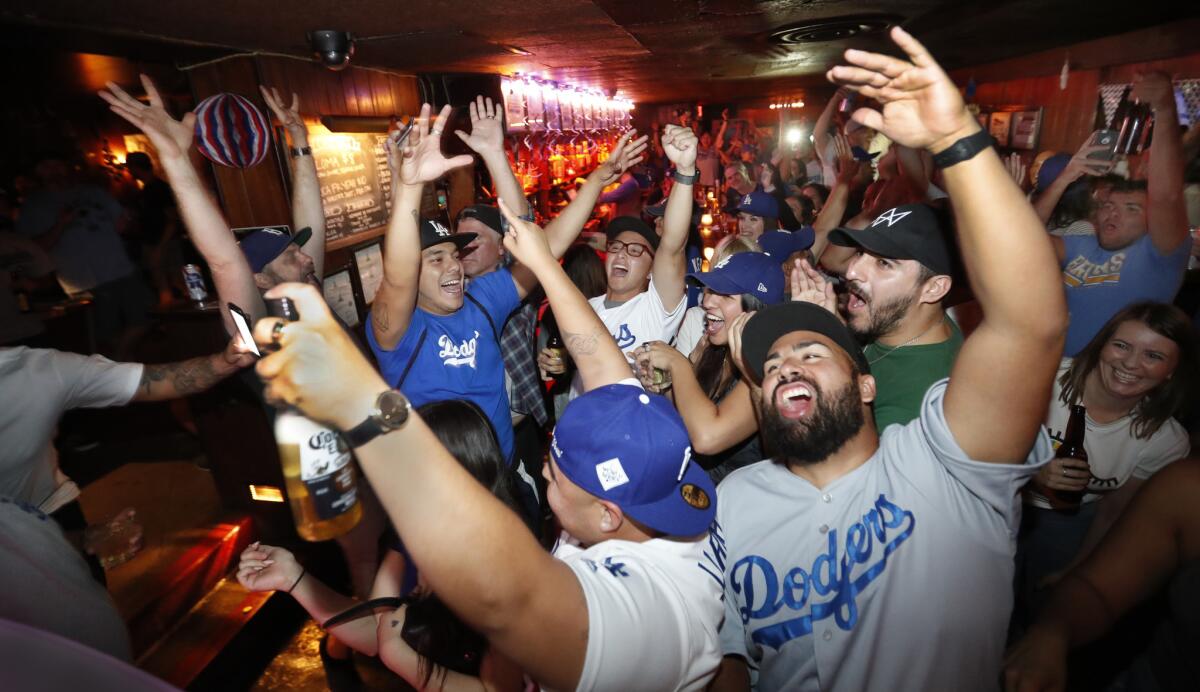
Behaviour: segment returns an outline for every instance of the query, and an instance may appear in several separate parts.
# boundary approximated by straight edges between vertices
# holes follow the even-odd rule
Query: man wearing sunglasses
[[[670,342],[680,326],[686,306],[685,293],[685,247],[691,215],[694,185],[698,179],[695,163],[697,154],[697,138],[691,129],[675,125],[667,125],[662,138],[663,150],[674,166],[675,183],[668,198],[661,237],[641,219],[623,216],[612,220],[605,231],[607,239],[605,267],[608,293],[588,301],[624,353],[650,341]],[[572,398],[581,393],[577,377],[572,388]]]

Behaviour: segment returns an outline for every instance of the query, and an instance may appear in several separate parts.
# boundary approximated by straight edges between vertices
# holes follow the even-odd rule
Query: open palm
[[[606,186],[617,180],[624,172],[642,160],[644,151],[648,148],[649,139],[647,135],[635,139],[631,139],[637,134],[636,130],[631,130],[619,138],[617,144],[603,164],[599,166],[597,170],[601,178],[600,183]]]
[[[915,38],[896,26],[891,33],[892,40],[908,55],[908,60],[857,50],[847,50],[844,58],[852,65],[834,67],[827,74],[828,78],[879,102],[882,109],[858,108],[852,116],[856,121],[882,132],[893,141],[908,147],[939,149],[979,127],[966,110],[960,92],[924,47]]]
[[[143,104],[112,81],[107,83],[107,89],[99,92],[99,96],[109,104],[112,111],[132,124],[149,137],[161,157],[182,156],[189,150],[194,136],[195,115],[189,112],[180,120],[176,120],[166,111],[162,98],[154,84],[147,75],[141,74],[140,79],[149,99],[149,105]]]
[[[441,150],[441,136],[451,110],[449,105],[445,106],[431,125],[430,120],[431,106],[424,103],[416,123],[401,150],[401,159],[399,169],[400,179],[403,184],[410,185],[422,184],[436,180],[451,169],[472,164],[473,158],[468,155],[462,155],[447,159]]]
[[[293,92],[290,106],[285,106],[283,99],[277,89],[273,87],[269,89],[263,85],[259,87],[266,103],[276,118],[285,129],[292,130],[304,130],[305,126],[299,112],[299,104],[298,95]]]
[[[458,129],[454,133],[474,151],[481,154],[488,153],[503,152],[504,141],[503,114],[499,107],[493,103],[492,99],[481,96],[477,96],[474,102],[470,104],[469,109],[472,126],[470,135]]]

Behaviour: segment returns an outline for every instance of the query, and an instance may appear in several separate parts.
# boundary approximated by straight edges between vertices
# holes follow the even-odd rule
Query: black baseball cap
[[[458,222],[460,223],[465,219],[476,219],[498,234],[503,235],[502,219],[500,211],[496,206],[478,204],[465,207],[458,213]]]
[[[862,374],[869,374],[870,366],[858,342],[843,322],[836,316],[824,308],[815,304],[801,301],[792,301],[769,306],[759,311],[747,322],[742,335],[742,355],[744,363],[760,384],[763,378],[764,363],[772,345],[782,336],[797,331],[810,331],[826,336],[841,348],[855,363]]]
[[[477,233],[464,233],[454,234],[439,221],[422,218],[419,222],[421,247],[422,250],[444,243],[453,243],[459,251],[477,237]]]
[[[953,270],[952,251],[949,245],[945,226],[931,207],[923,204],[910,204],[896,207],[882,213],[865,229],[838,228],[830,233],[830,243],[845,247],[858,247],[872,254],[892,259],[905,259],[917,261],[937,274],[951,275]]]
[[[629,231],[637,234],[644,238],[653,251],[657,251],[659,243],[659,236],[650,226],[640,219],[630,216],[620,216],[612,220],[608,225],[605,232],[607,240],[611,241],[624,232]]]

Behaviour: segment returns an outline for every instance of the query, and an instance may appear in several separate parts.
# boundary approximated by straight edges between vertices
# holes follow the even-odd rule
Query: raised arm
[[[545,552],[517,515],[474,479],[444,448],[415,412],[404,426],[355,449],[357,460],[430,589],[471,627],[485,636],[494,647],[547,687],[569,689],[576,687],[586,654],[588,622],[585,596],[571,569]],[[268,297],[288,296],[295,301],[302,319],[285,325],[278,340],[282,348],[261,361],[257,370],[267,383],[267,397],[297,406],[309,417],[346,431],[374,412],[376,397],[388,387],[333,320],[327,306],[313,286],[286,283],[267,293]],[[255,338],[267,345],[278,319],[268,318],[255,325]]]
[[[1150,104],[1159,127],[1155,129],[1149,152],[1147,175],[1147,222],[1151,240],[1158,251],[1165,254],[1173,252],[1189,239],[1189,226],[1183,194],[1183,176],[1185,163],[1181,135],[1177,126],[1178,118],[1172,83],[1168,75],[1159,72],[1139,76],[1135,81],[1133,95],[1140,100]]]
[[[862,179],[868,168],[853,157],[850,144],[844,135],[836,135],[832,139],[837,158],[837,178],[821,211],[814,222],[814,245],[809,249],[815,259],[828,270],[839,275],[844,273],[848,264],[854,253],[854,249],[831,245],[828,241],[830,232],[842,225],[847,210],[851,190],[863,183]]]
[[[471,164],[472,158],[467,154],[448,159],[441,152],[440,138],[451,109],[447,104],[430,126],[431,106],[424,103],[417,120],[405,141],[400,141],[399,133],[394,133],[387,143],[387,153],[393,181],[393,200],[392,211],[385,237],[384,260],[384,275],[372,307],[371,328],[377,344],[385,350],[392,350],[398,345],[410,322],[417,303],[418,280],[422,261],[419,233],[421,195],[425,184],[438,178],[453,168]]]
[[[1195,498],[1200,491],[1200,460],[1190,459],[1173,463],[1146,482],[1115,525],[1087,560],[1067,574],[1058,584],[1036,622],[1006,657],[1005,686],[1009,692],[1034,692],[1042,690],[1060,690],[1065,687],[1068,652],[1105,634],[1127,611],[1160,588],[1181,565],[1200,559],[1200,514],[1195,511]]]
[[[549,247],[544,231],[531,222],[520,219],[502,203],[500,208],[509,224],[509,231],[504,240],[504,245],[522,265],[528,268],[542,285],[556,320],[560,335],[574,362],[586,391],[629,378],[631,374],[628,363],[611,336],[585,298],[570,280]]]
[[[484,163],[495,187],[497,198],[502,200],[522,216],[529,214],[529,206],[524,194],[523,188],[510,167],[504,149],[504,113],[500,104],[494,104],[490,97],[477,96],[475,100],[468,105],[472,127],[470,135],[458,129],[454,132],[467,146],[478,154]]]
[[[964,344],[954,366],[944,405],[946,420],[958,444],[970,458],[999,463],[1020,463],[1026,458],[1040,428],[1062,351],[1067,315],[1055,253],[1040,222],[990,146],[972,157],[942,169],[953,208],[961,251],[971,285],[984,313],[983,321]],[[832,68],[830,77],[881,103],[883,112],[862,108],[853,113],[855,120],[880,131],[902,145],[927,149],[934,157],[959,140],[981,130],[967,109],[957,88],[922,45],[900,27],[891,30],[891,37],[907,55],[907,60],[853,50],[845,52],[852,66]],[[1021,281],[1013,281],[1012,267],[1021,267]]]
[[[652,264],[652,276],[655,287],[664,306],[670,311],[683,299],[685,288],[686,260],[685,251],[694,200],[694,185],[681,183],[677,179],[669,195],[664,217],[663,232]],[[669,124],[664,130],[662,142],[665,153],[674,166],[676,171],[682,175],[694,175],[696,171],[698,141],[692,129]]]
[[[728,110],[727,108],[722,111],[722,123],[716,135],[713,140],[713,144],[714,150],[720,152],[723,144],[724,138],[728,125]]]
[[[1048,223],[1055,208],[1068,187],[1083,176],[1100,176],[1108,173],[1114,165],[1113,161],[1089,158],[1093,154],[1102,152],[1110,148],[1104,145],[1092,145],[1094,132],[1071,159],[1057,178],[1040,193],[1036,194],[1033,199],[1033,206],[1038,217],[1044,225]]]
[[[324,277],[325,243],[325,217],[320,192],[320,185],[314,158],[310,153],[297,155],[291,151],[292,188],[291,194],[293,225],[294,229],[311,228],[312,234],[301,250],[313,259],[315,275],[320,279]],[[264,86],[259,87],[266,103],[279,122],[285,129],[290,139],[292,149],[302,150],[309,146],[307,128],[299,113],[298,96],[293,92],[290,106],[286,106],[278,91],[274,88],[268,89]]]
[[[838,88],[827,103],[814,125],[813,134],[813,146],[818,159],[823,165],[828,165],[833,162],[826,161],[826,150],[831,137],[830,128],[833,121],[833,116],[837,109],[840,102],[849,95],[850,91],[844,88]]]
[[[141,103],[113,82],[107,82],[107,90],[98,92],[112,111],[136,127],[150,138],[176,199],[180,216],[194,245],[209,266],[218,296],[227,334],[237,334],[236,328],[225,304],[231,301],[254,318],[265,316],[266,311],[251,270],[219,207],[200,177],[189,156],[194,133],[195,114],[189,113],[177,121],[166,111],[161,96],[152,81],[144,73],[140,78],[149,99],[149,105]]]

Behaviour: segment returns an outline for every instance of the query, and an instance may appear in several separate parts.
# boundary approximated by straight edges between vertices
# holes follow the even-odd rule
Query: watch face
[[[409,408],[408,401],[401,393],[394,391],[388,391],[381,394],[378,400],[381,422],[386,426],[393,429],[400,426],[407,420]]]

